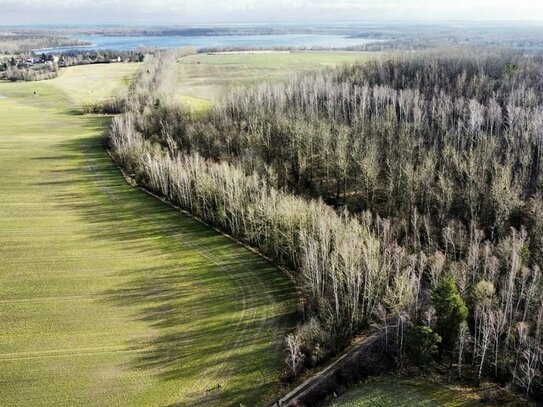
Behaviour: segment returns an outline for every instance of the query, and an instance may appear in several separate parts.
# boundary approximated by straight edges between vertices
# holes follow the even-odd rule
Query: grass
[[[131,63],[113,63],[109,64],[104,64],[86,65],[71,67],[67,69],[61,69],[59,77],[49,82],[61,91],[66,94],[77,104],[82,104],[100,101],[114,94],[121,84],[126,85],[129,81],[131,76],[134,75],[141,66],[141,64]]]
[[[332,402],[328,407],[408,407],[412,406],[429,407],[473,407],[482,405],[479,398],[470,393],[466,393],[451,389],[438,383],[419,380],[389,377],[384,377],[371,380],[349,391]]]
[[[457,407],[497,406],[519,407],[533,404],[504,388],[486,381],[475,387],[458,384],[443,384],[433,379],[418,377],[406,377],[384,376],[372,379],[350,390],[327,405],[329,407],[409,407],[413,406],[430,407]]]
[[[79,115],[77,105],[107,96],[125,81],[135,66],[111,65],[70,68],[58,79],[37,83],[0,83],[0,117],[0,232],[0,406],[194,406],[265,405],[275,396],[277,377],[282,365],[282,337],[291,326],[294,307],[292,284],[268,263],[237,244],[126,184],[103,150],[101,142],[109,118]]]
[[[377,57],[380,54],[359,52],[326,52],[300,52],[256,54],[227,54],[213,55],[201,54],[184,57],[179,60],[178,76],[179,80],[178,91],[180,98],[192,108],[199,109],[210,106],[211,102],[221,96],[234,86],[245,85],[266,81],[284,79],[296,74],[346,64]]]

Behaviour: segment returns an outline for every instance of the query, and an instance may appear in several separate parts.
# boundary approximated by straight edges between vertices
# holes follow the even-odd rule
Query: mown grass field
[[[358,386],[339,397],[333,402],[329,404],[329,407],[409,407],[413,406],[422,407],[473,407],[481,405],[479,399],[471,394],[465,394],[448,388],[442,385],[436,383],[390,377],[384,377],[382,378],[377,378]]]
[[[532,404],[495,384],[489,383],[483,383],[478,387],[473,387],[458,385],[445,385],[438,382],[423,378],[416,378],[388,376],[370,378],[367,382],[351,389],[327,405],[329,407],[410,407],[414,406],[421,407],[463,407],[494,406],[523,407]]]
[[[205,54],[193,55],[179,59],[178,80],[179,78],[178,93],[182,100],[192,107],[197,109],[206,107],[234,86],[246,85],[266,81],[280,80],[299,73],[334,67],[345,64],[351,64],[357,61],[380,57],[378,53],[352,52],[324,52],[313,51],[309,52],[272,53],[252,54],[244,53],[234,54]]]
[[[195,406],[264,405],[274,397],[278,375],[283,363],[282,338],[291,324],[295,303],[291,283],[269,264],[237,244],[126,184],[102,148],[103,132],[110,118],[79,115],[78,105],[107,96],[138,68],[134,65],[114,64],[67,69],[59,79],[37,83],[0,83],[0,145],[0,406]]]
[[[111,64],[103,64],[75,66],[67,69],[61,69],[59,77],[49,82],[69,97],[71,102],[75,102],[78,105],[100,101],[112,95],[122,86],[128,85],[131,77],[141,68],[141,64],[131,63],[113,63]]]

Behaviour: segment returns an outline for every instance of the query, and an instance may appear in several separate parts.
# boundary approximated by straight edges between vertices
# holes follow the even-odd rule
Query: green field
[[[127,85],[131,78],[143,65],[134,63],[114,63],[112,64],[103,64],[76,66],[61,70],[59,77],[48,82],[70,97],[70,102],[77,104],[82,104],[96,102],[104,99],[114,94],[117,89],[122,85]]]
[[[410,407],[414,406],[421,407],[462,407],[495,406],[521,407],[534,405],[496,384],[485,382],[476,387],[472,387],[460,385],[446,385],[427,378],[384,376],[374,378],[351,389],[327,405],[329,407]]]
[[[453,390],[437,383],[423,381],[389,377],[375,379],[354,388],[338,398],[328,405],[330,407],[409,407],[413,406],[422,407],[473,407],[482,405],[478,397]]]
[[[275,396],[277,378],[283,362],[282,339],[292,323],[294,296],[290,282],[276,269],[246,249],[126,184],[107,156],[101,143],[109,118],[79,115],[78,105],[110,95],[138,67],[134,65],[114,64],[66,69],[59,79],[38,83],[0,83],[0,232],[0,406],[127,406],[264,405]]]
[[[183,101],[196,108],[207,106],[234,86],[245,85],[259,82],[284,79],[299,73],[334,67],[359,61],[379,57],[378,53],[350,52],[290,52],[288,53],[241,54],[231,54],[211,55],[203,54],[184,57],[179,60],[178,79],[179,77],[178,93]]]

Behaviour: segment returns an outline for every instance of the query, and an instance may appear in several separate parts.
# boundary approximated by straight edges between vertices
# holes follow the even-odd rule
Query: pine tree
[[[468,313],[467,307],[460,295],[454,278],[452,274],[448,274],[433,292],[433,301],[437,316],[436,331],[441,337],[442,341],[440,351],[451,351],[458,336],[461,323],[466,320]]]
[[[431,363],[433,359],[433,354],[435,354],[438,349],[438,344],[442,341],[441,337],[437,334],[429,327],[423,325],[419,325],[412,328],[406,333],[406,346],[408,355],[412,362],[418,367],[422,367]]]

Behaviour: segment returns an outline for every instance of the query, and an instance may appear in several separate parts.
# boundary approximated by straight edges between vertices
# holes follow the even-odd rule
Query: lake
[[[79,40],[94,44],[84,49],[94,50],[107,49],[130,51],[142,47],[173,48],[191,46],[198,48],[221,47],[267,48],[276,47],[307,47],[340,48],[367,44],[377,41],[373,39],[351,38],[340,35],[296,34],[286,34],[282,35],[234,35],[212,36],[118,36],[90,35],[73,37]],[[63,47],[61,48],[49,48],[45,51],[62,52],[75,49],[83,49],[79,47]]]

